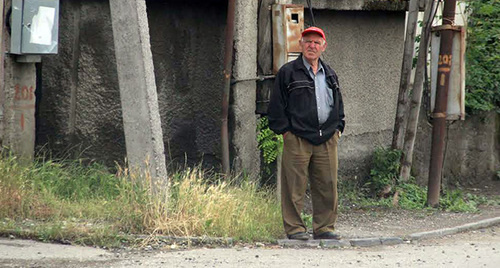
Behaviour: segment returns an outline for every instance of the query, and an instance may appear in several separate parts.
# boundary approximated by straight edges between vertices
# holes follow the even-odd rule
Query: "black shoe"
[[[310,236],[308,233],[304,232],[299,232],[294,234],[288,235],[287,234],[288,239],[295,240],[309,240]]]
[[[341,236],[330,231],[329,232],[325,232],[317,235],[315,233],[313,238],[318,240],[318,239],[335,240],[340,240],[341,238]]]

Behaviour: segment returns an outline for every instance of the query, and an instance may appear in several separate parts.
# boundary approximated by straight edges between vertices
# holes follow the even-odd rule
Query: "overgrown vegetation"
[[[496,0],[484,0],[480,1],[467,1],[469,13],[468,22],[467,51],[466,58],[467,56],[466,94],[466,106],[470,112],[481,111],[500,110],[500,1]]]
[[[151,178],[137,176],[124,169],[119,168],[116,174],[110,173],[107,168],[95,163],[84,165],[79,162],[62,162],[46,161],[24,164],[14,157],[0,157],[0,234],[14,234],[19,237],[34,238],[47,241],[56,241],[113,247],[128,243],[131,234],[154,234],[176,236],[199,236],[232,237],[240,241],[272,241],[283,236],[282,222],[279,204],[272,189],[264,188],[255,183],[243,180],[233,181],[206,174],[200,169],[194,168],[171,174],[169,191],[153,194]],[[395,163],[399,154],[380,147],[375,154],[374,167],[370,181],[360,187],[357,181],[339,180],[339,210],[346,210],[354,208],[397,207],[404,209],[426,209],[426,189],[412,183],[400,183],[397,179]],[[455,190],[446,192],[441,199],[441,209],[449,211],[476,211],[478,205],[491,201],[485,198]],[[383,188],[384,182],[393,185],[392,191],[381,197],[373,192]],[[309,227],[312,223],[312,217],[306,213],[302,216]]]
[[[385,195],[389,193],[393,189],[396,184],[398,180],[400,165],[400,161],[402,152],[397,150],[391,150],[382,148],[378,148],[374,151],[373,158],[372,168],[370,174],[371,179],[364,185],[370,188],[372,193],[376,193],[378,195]]]
[[[257,127],[257,136],[258,146],[261,151],[263,159],[263,168],[266,174],[266,175],[270,176],[272,172],[271,168],[276,161],[278,156],[283,150],[283,139],[282,135],[276,135],[273,131],[269,129],[269,125],[267,117],[261,117],[258,122]]]
[[[343,195],[345,207],[352,207],[353,205],[359,207],[371,207],[375,206],[386,207],[399,207],[403,209],[427,209],[426,205],[427,197],[427,188],[416,184],[413,177],[407,182],[403,182],[399,181],[399,167],[401,152],[395,150],[378,147],[374,153],[370,179],[369,177],[360,190],[355,183],[345,184],[345,182],[340,182],[340,194]],[[488,199],[484,197],[480,197],[469,193],[466,194],[459,189],[445,191],[441,194],[440,203],[440,209],[453,212],[474,212],[478,210],[478,205],[487,203]]]
[[[250,182],[234,183],[207,176],[199,169],[189,169],[174,174],[169,178],[171,182],[170,191],[151,195],[151,179],[138,177],[122,169],[116,174],[110,174],[106,168],[97,164],[84,166],[77,162],[58,163],[50,161],[22,165],[15,157],[0,157],[0,233],[13,233],[22,237],[36,237],[43,240],[70,241],[77,243],[107,246],[116,246],[123,243],[127,234],[160,234],[176,236],[204,236],[231,237],[243,241],[269,241],[280,237],[282,233],[280,210],[273,192]]]

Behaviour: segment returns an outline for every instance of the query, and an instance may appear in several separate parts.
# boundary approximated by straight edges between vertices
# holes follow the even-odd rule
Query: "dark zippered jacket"
[[[318,121],[317,106],[314,80],[310,77],[309,72],[304,65],[301,54],[297,59],[282,66],[278,72],[270,99],[268,110],[269,128],[279,135],[289,131],[295,135],[303,138],[315,145],[321,144],[327,141],[335,134],[336,130],[343,132],[345,125],[343,103],[337,76],[333,69],[322,61],[320,61],[325,71],[327,85],[333,92],[333,106],[327,121],[320,126]]]

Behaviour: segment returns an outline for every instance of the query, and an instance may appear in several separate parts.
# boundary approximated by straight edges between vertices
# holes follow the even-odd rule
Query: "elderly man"
[[[313,239],[340,239],[339,235],[334,232],[334,227],[337,216],[337,171],[338,167],[337,146],[345,125],[342,99],[337,76],[333,69],[320,59],[321,54],[325,51],[327,44],[324,31],[316,27],[311,27],[304,30],[300,42],[302,53],[297,59],[282,66],[275,79],[275,85],[271,95],[268,112],[269,126],[276,134],[283,134],[284,144],[282,163],[282,189],[281,194],[284,229],[289,239],[308,240],[309,236],[301,215],[308,177],[310,181],[313,209]]]

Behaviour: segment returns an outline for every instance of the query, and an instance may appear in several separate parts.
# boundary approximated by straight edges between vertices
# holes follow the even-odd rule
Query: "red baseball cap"
[[[307,34],[310,33],[315,33],[319,34],[326,42],[326,38],[323,30],[317,27],[310,27],[306,29],[302,32],[302,37]]]

